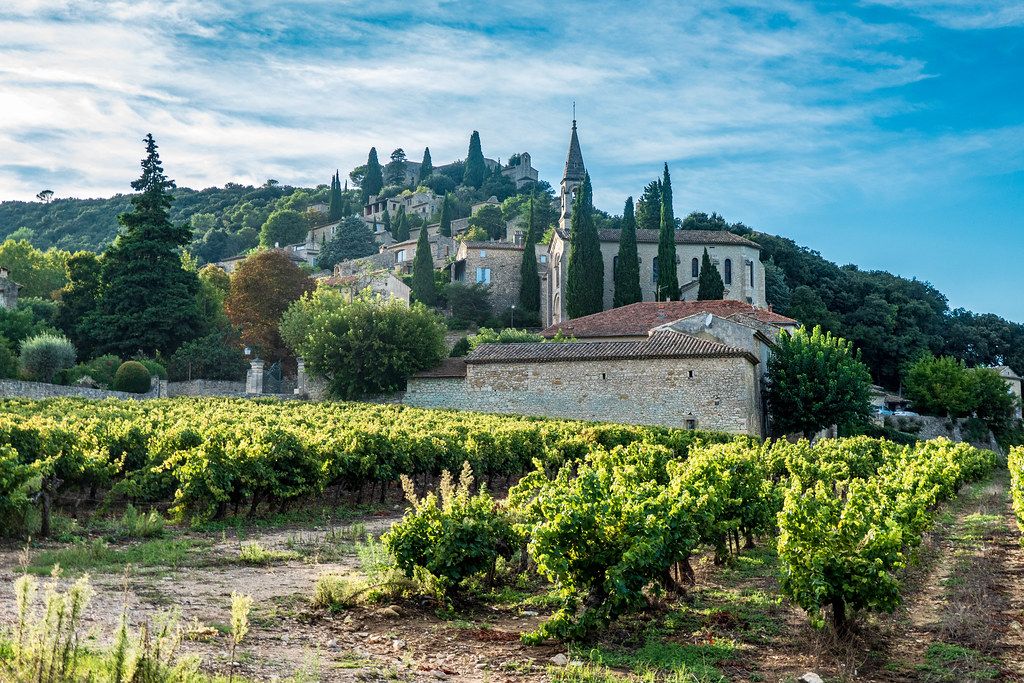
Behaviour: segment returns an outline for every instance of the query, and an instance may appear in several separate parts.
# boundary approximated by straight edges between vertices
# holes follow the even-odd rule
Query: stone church
[[[727,231],[693,231],[677,230],[675,234],[677,274],[683,300],[696,300],[702,254],[707,250],[725,285],[724,298],[760,307],[766,306],[764,268],[760,260],[760,245]],[[542,269],[542,319],[547,327],[566,320],[564,293],[568,268],[571,214],[573,201],[584,180],[586,172],[575,119],[572,124],[569,146],[560,187],[560,217],[547,252],[546,267]],[[657,301],[656,283],[658,240],[658,231],[637,229],[637,240],[641,289],[644,301]],[[600,230],[599,236],[604,265],[604,309],[612,308],[614,283],[613,272],[618,252],[619,230]]]

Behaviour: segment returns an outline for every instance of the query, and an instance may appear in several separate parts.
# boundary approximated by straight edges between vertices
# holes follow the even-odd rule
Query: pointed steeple
[[[573,181],[582,182],[586,172],[577,132],[576,120],[573,118],[569,147],[563,175],[563,183],[566,181]]]

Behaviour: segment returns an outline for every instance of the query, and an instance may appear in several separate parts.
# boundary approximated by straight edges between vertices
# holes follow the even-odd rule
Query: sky
[[[1024,0],[861,0],[857,2],[557,2],[392,2],[217,0],[6,0],[0,4],[0,199],[31,199],[44,188],[61,197],[91,197],[131,191],[147,131],[155,135],[168,173],[182,186],[201,188],[233,182],[314,185],[364,162],[371,145],[385,158],[399,146],[415,161],[429,145],[435,164],[465,157],[470,131],[479,130],[485,156],[502,159],[527,150],[543,178],[557,185],[565,158],[574,100],[583,152],[598,207],[615,214],[669,163],[677,215],[712,210],[762,231],[785,235],[833,260],[930,281],[956,306],[1024,321],[1020,274],[1024,238]]]

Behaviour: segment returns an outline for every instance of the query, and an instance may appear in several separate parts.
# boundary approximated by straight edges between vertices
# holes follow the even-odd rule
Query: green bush
[[[417,499],[408,478],[402,478],[412,509],[381,538],[387,549],[395,556],[398,567],[411,578],[417,569],[424,569],[436,580],[441,590],[447,592],[457,588],[465,579],[487,572],[493,577],[498,557],[510,558],[516,545],[516,536],[508,518],[482,486],[479,494],[471,495],[472,471],[467,461],[464,465],[458,484],[454,484],[449,471],[443,473],[439,495],[431,493],[422,499]]]
[[[27,378],[31,380],[49,383],[61,372],[74,366],[76,358],[75,346],[63,335],[43,333],[27,339],[22,343],[20,358],[22,370]]]
[[[18,370],[18,360],[16,356],[9,346],[9,341],[0,335],[0,379],[7,378],[16,378]]]
[[[93,359],[85,363],[80,363],[67,373],[68,384],[72,384],[86,376],[90,377],[97,385],[108,388],[113,384],[114,375],[123,361],[115,355],[107,354]]]
[[[142,364],[149,372],[152,378],[163,380],[168,379],[168,372],[164,365],[155,360],[146,358],[136,358],[135,360]]]
[[[244,379],[249,365],[242,352],[241,342],[235,333],[227,334],[219,332],[184,343],[169,359],[167,366],[168,378],[173,381],[182,381],[198,379],[236,381]]]
[[[480,329],[476,335],[473,335],[468,338],[470,348],[474,349],[481,344],[488,343],[539,343],[545,341],[544,337],[536,333],[532,333],[522,329],[508,328],[504,328],[499,331],[488,327],[485,327]]]
[[[449,356],[453,358],[466,356],[471,350],[471,344],[466,336],[462,337],[454,344]]]
[[[117,391],[136,393],[145,393],[149,391],[151,386],[151,376],[149,370],[141,363],[137,361],[127,361],[118,368],[115,374],[113,384],[113,389]]]

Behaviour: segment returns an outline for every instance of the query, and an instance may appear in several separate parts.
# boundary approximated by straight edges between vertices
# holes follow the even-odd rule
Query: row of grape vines
[[[1017,518],[1018,524],[1023,534],[1024,532],[1024,446],[1019,446],[1011,449],[1008,458],[1008,464],[1010,472],[1012,505]]]

